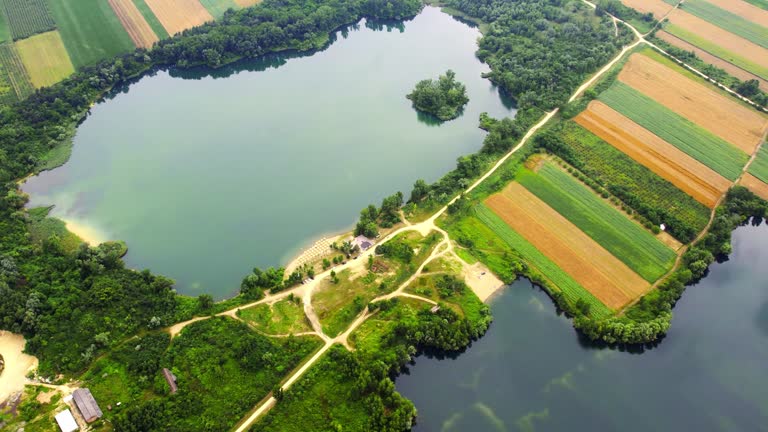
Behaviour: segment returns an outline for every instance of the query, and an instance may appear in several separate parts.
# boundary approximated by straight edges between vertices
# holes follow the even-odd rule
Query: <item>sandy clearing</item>
[[[614,309],[620,308],[644,292],[651,286],[630,269],[566,219],[517,183],[511,183],[502,193],[493,195],[485,201],[487,205],[515,230],[608,307]]]
[[[758,196],[768,201],[768,185],[752,175],[746,172],[740,181],[741,185],[747,188]]]
[[[72,220],[62,219],[65,223],[65,226],[67,230],[74,234],[82,240],[92,246],[97,246],[102,243],[108,241],[105,235],[94,228]]]
[[[31,370],[37,368],[38,360],[34,357],[23,353],[25,342],[23,336],[4,331],[0,331],[0,353],[3,357],[5,362],[5,366],[3,371],[0,375],[0,402],[4,401],[14,393],[23,390],[26,382],[26,374]]]
[[[670,23],[695,34],[712,43],[741,56],[763,67],[768,67],[768,50],[746,39],[740,37],[704,20],[686,12],[678,8],[668,16]]]
[[[731,182],[675,147],[620,114],[601,102],[593,101],[585,111],[575,118],[576,122],[641,164],[645,166],[710,208],[714,206],[722,195],[731,186]]]
[[[759,81],[761,90],[768,91],[768,82],[762,78],[708,52],[685,41],[663,30],[656,33],[657,37],[678,48],[688,51],[692,51],[701,59],[705,62],[711,64],[724,70],[733,76],[743,81],[754,79]]]
[[[147,4],[169,34],[172,36],[183,31],[203,24],[214,19],[213,17],[198,0],[145,0]]]
[[[741,0],[706,0],[707,2],[732,13],[738,15],[743,18],[764,27],[768,27],[768,11]]]
[[[768,128],[768,117],[735,101],[704,84],[699,83],[644,55],[633,54],[619,75],[618,79],[693,122],[736,146],[749,154],[753,153]]]
[[[479,262],[469,266],[458,258],[462,263],[462,275],[466,284],[468,285],[481,301],[485,303],[498,291],[506,285],[502,281],[484,265]]]
[[[661,0],[622,0],[623,4],[643,13],[652,13],[657,20],[663,17],[672,10],[674,6],[667,3]]]
[[[151,48],[159,39],[133,2],[133,0],[108,0],[110,5],[137,48]]]

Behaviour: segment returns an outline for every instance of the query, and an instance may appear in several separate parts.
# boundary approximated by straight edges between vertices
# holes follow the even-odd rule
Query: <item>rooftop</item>
[[[85,388],[78,389],[73,392],[73,399],[75,404],[85,420],[88,423],[92,422],[99,418],[101,418],[103,414],[96,401],[89,389]]]
[[[67,409],[55,415],[55,419],[58,425],[62,432],[73,432],[78,430],[79,428],[70,410]]]

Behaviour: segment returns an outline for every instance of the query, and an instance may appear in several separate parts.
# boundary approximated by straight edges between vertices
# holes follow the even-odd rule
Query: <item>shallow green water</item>
[[[397,389],[416,404],[419,416],[414,432],[455,431],[489,432],[508,431],[768,431],[768,267],[768,226],[744,227],[736,231],[730,261],[713,266],[709,276],[696,286],[689,287],[676,307],[671,330],[665,339],[649,350],[629,352],[595,346],[578,338],[567,319],[557,315],[550,299],[527,281],[519,281],[504,290],[491,306],[495,320],[487,334],[455,359],[417,358],[408,375],[400,376],[396,382]]]
[[[54,215],[94,228],[106,238],[127,240],[129,266],[149,269],[176,279],[178,291],[193,295],[207,291],[220,298],[235,292],[241,279],[254,266],[282,265],[311,239],[352,226],[360,208],[400,189],[407,195],[417,178],[433,181],[455,166],[456,157],[477,151],[485,134],[477,128],[479,115],[483,110],[497,117],[514,115],[514,110],[503,103],[497,90],[480,75],[488,69],[474,57],[478,31],[431,7],[411,21],[394,27],[360,25],[337,33],[338,40],[320,53],[298,58],[279,56],[214,72],[163,72],[141,79],[126,91],[94,107],[91,115],[78,130],[71,159],[65,166],[29,180],[23,189],[32,195],[31,206],[56,204]],[[460,119],[439,125],[419,117],[405,97],[419,80],[443,74],[450,67],[467,87],[470,101]]]

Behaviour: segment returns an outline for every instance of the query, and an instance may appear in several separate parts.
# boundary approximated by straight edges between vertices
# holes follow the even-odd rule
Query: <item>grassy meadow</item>
[[[73,64],[77,68],[94,64],[101,60],[134,50],[134,44],[107,1],[99,0],[48,0],[53,15]]]
[[[226,10],[231,9],[239,9],[240,7],[236,4],[234,0],[200,0],[201,3],[215,19],[220,19],[223,15]]]
[[[631,220],[623,213],[573,177],[550,162],[546,162],[536,174],[524,169],[518,176],[518,182],[563,216],[646,280],[652,283],[666,273],[676,256],[675,252],[660,241],[648,230],[636,222]]]
[[[258,330],[265,333],[275,335],[285,335],[313,331],[304,313],[303,306],[299,297],[282,300],[277,302],[272,305],[266,304],[259,305],[238,311],[238,316],[246,322]]]
[[[38,88],[52,85],[74,73],[74,68],[58,30],[33,36],[16,42],[16,47],[32,84]]]
[[[610,107],[723,176],[731,180],[736,180],[750,157],[738,148],[703,128],[697,125],[622,82],[616,82],[607,90],[599,95],[599,99]]]

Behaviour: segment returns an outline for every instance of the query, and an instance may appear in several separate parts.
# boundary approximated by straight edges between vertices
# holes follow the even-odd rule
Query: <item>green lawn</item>
[[[637,223],[631,220],[624,214],[569,174],[556,167],[552,162],[546,162],[537,174],[524,169],[518,176],[518,182],[558,212],[645,279],[650,282],[654,282],[667,272],[675,259],[676,253],[660,241],[649,231]]]
[[[723,29],[763,47],[768,48],[768,29],[712,4],[703,0],[686,0],[681,8],[686,12],[690,13]]]
[[[169,37],[168,33],[144,0],[133,0],[135,5],[152,29],[157,36],[161,39],[165,39]]]
[[[265,333],[277,335],[285,335],[313,331],[304,313],[303,306],[299,297],[294,300],[288,299],[279,301],[272,305],[263,304],[239,311],[238,316],[249,324],[253,325],[256,329]]]
[[[757,64],[748,59],[719,46],[700,36],[672,24],[664,26],[665,30],[681,39],[706,51],[714,55],[764,79],[768,79],[768,69]]]
[[[743,168],[748,161],[749,156],[738,148],[712,133],[681,116],[650,98],[621,82],[616,82],[598,98],[615,110],[713,170],[731,180],[736,180],[741,174]]]
[[[232,0],[200,0],[201,3],[215,19],[220,19],[223,15],[226,10],[231,9],[240,9],[238,5]]]
[[[563,292],[569,302],[575,303],[578,299],[582,299],[590,305],[591,315],[598,317],[610,316],[612,311],[585,289],[569,275],[510,227],[491,210],[482,203],[475,207],[477,218],[493,231],[493,233],[505,242],[513,249],[520,254],[523,259]]]
[[[768,147],[766,147],[766,144],[763,144],[756,158],[750,166],[749,171],[752,175],[764,182],[768,184]]]
[[[99,0],[48,0],[49,5],[57,24],[67,50],[76,69],[88,65],[94,64],[101,60],[134,50],[135,46],[107,1]]]

